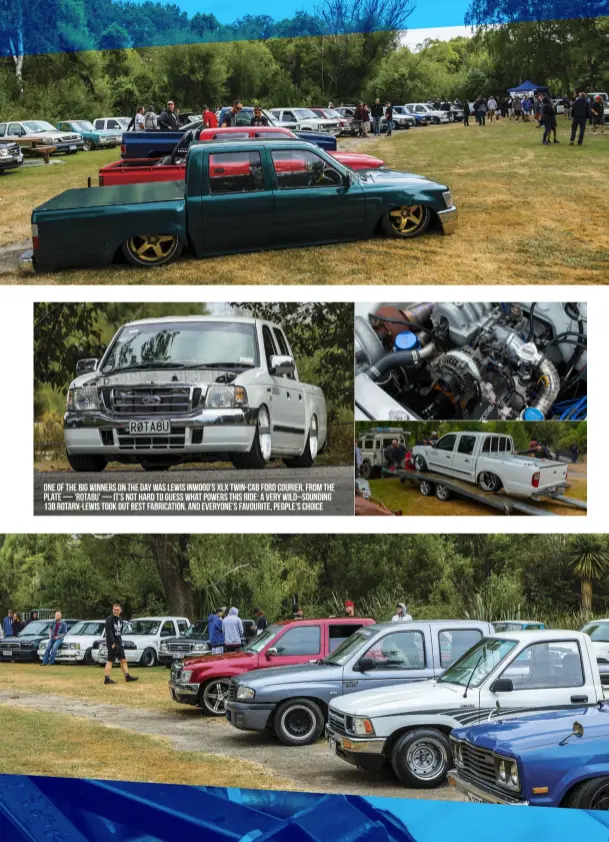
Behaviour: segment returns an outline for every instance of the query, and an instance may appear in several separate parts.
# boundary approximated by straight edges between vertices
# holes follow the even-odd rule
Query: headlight
[[[361,736],[367,736],[375,734],[372,723],[370,719],[365,717],[354,717],[354,731],[356,735]]]
[[[255,690],[246,686],[239,685],[237,691],[237,700],[241,701],[250,700],[255,697]]]
[[[68,645],[68,649],[73,650],[79,651],[80,649],[80,644],[76,643],[72,643]]]
[[[205,643],[201,643],[199,644],[195,644],[193,650],[196,653],[200,653],[208,651],[208,647]]]
[[[448,208],[452,207],[453,203],[452,191],[448,190],[442,193],[442,195],[445,201],[446,205],[447,209]]]
[[[498,772],[499,780],[505,783],[507,780],[507,767],[506,762],[502,760],[498,765]]]
[[[234,407],[247,406],[247,394],[245,389],[239,386],[217,385],[211,385],[207,391],[205,399],[205,406],[209,408],[230,408]]]
[[[452,745],[453,759],[456,766],[461,767],[463,766],[462,748],[462,744],[458,742],[453,742]]]
[[[6,148],[0,148],[0,157],[8,157],[9,155],[9,150]]]
[[[160,651],[168,651],[168,645],[166,642],[162,642],[160,645]]]
[[[184,683],[188,683],[190,681],[192,674],[192,670],[183,670],[180,675],[180,681]]]
[[[515,760],[495,758],[495,770],[497,783],[515,790],[520,790],[520,784],[517,764]]]
[[[70,389],[68,393],[67,402],[67,407],[68,411],[91,411],[98,410],[100,407],[98,391],[96,386],[85,387]]]

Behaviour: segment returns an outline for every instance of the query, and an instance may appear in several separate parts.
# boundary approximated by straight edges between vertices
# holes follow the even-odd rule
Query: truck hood
[[[595,707],[559,709],[526,715],[500,717],[471,727],[455,729],[451,735],[458,739],[464,739],[476,746],[503,754],[519,755],[526,751],[555,746],[572,732],[573,723],[577,720],[584,726],[584,735],[580,740],[596,740],[609,737],[609,708]],[[579,743],[580,739],[572,737],[570,742]]]
[[[463,687],[440,683],[432,679],[407,685],[386,687],[352,694],[331,703],[332,708],[349,715],[364,715],[374,717],[389,716],[401,713],[415,713],[419,711],[443,711],[468,706],[468,700],[473,707],[475,695],[473,690],[470,699],[463,699]]]
[[[269,685],[280,685],[321,681],[333,681],[342,680],[342,667],[318,664],[306,664],[304,665],[293,665],[268,668],[260,670],[241,676],[240,681],[250,687],[265,687]]]
[[[375,187],[384,186],[389,187],[394,186],[398,188],[412,185],[418,187],[432,187],[444,191],[449,189],[446,185],[433,181],[424,176],[413,173],[392,170],[390,169],[371,169],[359,171],[364,177],[360,179],[360,183],[363,189],[374,189]]]
[[[208,668],[221,674],[222,666],[224,664],[230,665],[230,669],[241,668],[245,671],[249,669],[255,669],[258,664],[258,656],[254,653],[237,652],[233,653],[226,653],[222,655],[206,655],[193,658],[187,658],[186,663],[188,669],[204,669]]]
[[[77,388],[85,386],[113,387],[118,386],[159,385],[167,384],[171,385],[182,384],[204,386],[216,382],[221,375],[231,374],[235,376],[231,379],[222,377],[222,382],[234,383],[241,373],[233,369],[195,369],[185,370],[178,368],[160,368],[156,369],[145,369],[105,375],[99,372],[87,372],[71,381],[70,388]]]
[[[33,212],[33,222],[37,221],[35,217],[48,211],[69,210],[76,209],[85,210],[112,206],[145,203],[176,202],[181,201],[183,205],[185,201],[185,181],[175,181],[171,182],[158,182],[99,187],[68,189],[35,208]]]

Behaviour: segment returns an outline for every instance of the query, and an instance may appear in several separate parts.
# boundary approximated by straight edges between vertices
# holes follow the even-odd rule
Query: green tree
[[[606,536],[584,534],[572,537],[567,555],[574,573],[580,581],[581,587],[581,610],[584,615],[588,616],[592,613],[593,584],[604,578],[609,570],[609,550]]]

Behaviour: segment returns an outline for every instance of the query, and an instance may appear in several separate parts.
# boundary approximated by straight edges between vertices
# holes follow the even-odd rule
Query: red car
[[[173,163],[165,163],[168,159],[155,160],[147,158],[139,158],[120,160],[102,167],[99,172],[99,186],[140,183],[184,180],[186,166],[185,161]],[[248,138],[273,137],[281,136],[298,140],[297,136],[288,129],[280,127],[244,127],[204,129],[200,132],[199,142],[223,140],[239,140]],[[355,170],[376,169],[384,166],[384,161],[373,156],[361,153],[336,151],[328,153],[343,164]],[[298,168],[294,162],[294,169]]]
[[[193,658],[172,665],[169,687],[173,701],[201,707],[205,714],[219,716],[225,716],[231,678],[250,671],[271,667],[306,663],[324,658],[353,633],[364,626],[373,624],[375,620],[353,617],[342,617],[327,619],[282,621],[271,625],[263,632],[255,637],[241,651],[219,655],[210,655]]]

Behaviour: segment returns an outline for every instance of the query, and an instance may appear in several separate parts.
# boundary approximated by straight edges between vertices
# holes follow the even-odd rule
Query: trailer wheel
[[[143,234],[131,238],[122,245],[122,250],[128,262],[134,265],[142,267],[158,266],[166,264],[178,258],[183,249],[183,245],[179,238],[171,234],[164,234]]]
[[[417,454],[414,458],[414,465],[416,470],[422,472],[426,471],[428,468],[425,458],[421,454]]]
[[[432,496],[434,493],[434,487],[432,483],[427,480],[423,480],[419,485],[419,489],[421,494],[426,497]]]
[[[391,760],[392,768],[401,782],[410,787],[427,789],[436,787],[443,781],[452,763],[452,756],[448,739],[442,732],[432,729],[421,728],[407,732],[397,741],[392,751]]]
[[[607,811],[609,808],[609,777],[604,776],[587,780],[574,787],[565,797],[561,805],[562,807],[583,809],[590,810],[603,810]]]
[[[451,491],[445,484],[440,483],[436,485],[435,490],[436,497],[442,502],[445,502],[449,500],[451,496]]]
[[[478,478],[478,484],[481,489],[486,492],[496,492],[500,490],[502,486],[500,478],[495,474],[489,471],[483,471]]]

